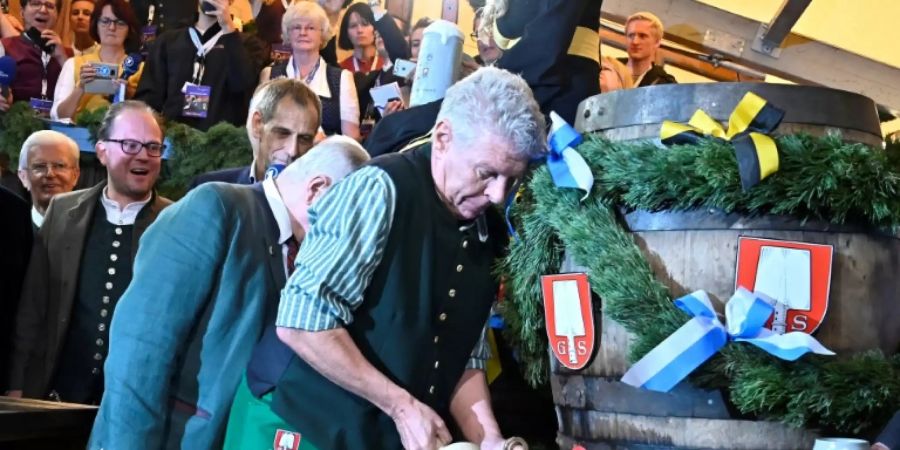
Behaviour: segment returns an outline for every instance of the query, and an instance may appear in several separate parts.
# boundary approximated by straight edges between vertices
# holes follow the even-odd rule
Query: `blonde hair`
[[[608,56],[601,58],[601,71],[605,69],[615,72],[620,82],[621,89],[630,89],[634,87],[631,71],[622,63],[616,59]]]
[[[651,13],[642,11],[631,15],[626,19],[625,25],[626,31],[628,26],[632,21],[641,20],[645,20],[650,22],[652,27],[657,33],[657,39],[661,40],[664,34],[664,28],[662,23],[658,17]]]
[[[332,27],[325,10],[318,3],[310,1],[299,1],[291,4],[282,17],[282,25],[283,41],[290,43],[290,27],[302,18],[307,18],[317,22],[321,30],[321,38],[320,49],[325,47],[334,34]]]

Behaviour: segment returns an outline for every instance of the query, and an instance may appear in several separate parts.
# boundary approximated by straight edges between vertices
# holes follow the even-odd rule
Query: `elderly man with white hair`
[[[310,225],[307,209],[340,180],[368,159],[367,153],[353,139],[332,136],[289,165],[279,176],[251,186],[211,183],[198,187],[162,214],[144,236],[144,244],[136,257],[134,279],[120,300],[111,327],[109,356],[105,366],[105,391],[91,437],[90,449],[141,449],[182,448],[196,450],[221,449],[228,412],[252,350],[266,324],[274,321],[278,295],[293,267],[293,258]]]
[[[41,130],[30,135],[23,144],[19,157],[18,175],[26,189],[30,191],[32,203],[31,217],[35,228],[40,228],[43,222],[43,217],[52,198],[59,194],[70,192],[74,189],[80,176],[79,159],[80,153],[76,142],[64,134],[50,130]]]
[[[490,269],[508,241],[502,219],[493,205],[501,205],[531,160],[545,156],[545,120],[529,88],[522,78],[497,68],[482,68],[448,89],[430,139],[398,153],[379,157],[343,181],[309,211],[310,227],[296,260],[296,269],[282,293],[276,321],[276,336],[296,354],[286,361],[279,360],[253,368],[260,380],[248,379],[249,388],[265,386],[258,381],[273,381],[272,392],[258,391],[270,413],[258,406],[244,426],[266,423],[268,427],[241,448],[267,448],[287,433],[304,449],[434,449],[451,441],[447,425],[453,420],[466,439],[487,450],[515,447],[516,439],[505,441],[492,413],[484,371],[489,352],[484,333],[497,286]]]

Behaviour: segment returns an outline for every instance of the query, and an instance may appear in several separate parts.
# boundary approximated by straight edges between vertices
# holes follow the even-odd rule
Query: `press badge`
[[[49,118],[51,109],[53,104],[52,100],[36,98],[30,98],[30,104],[31,108],[36,111],[39,116],[43,118]]]
[[[292,54],[292,49],[289,45],[281,44],[273,44],[271,51],[270,56],[274,64],[277,64],[288,60]]]
[[[184,97],[184,103],[182,115],[186,117],[203,118],[207,118],[211,88],[208,86],[198,85],[187,83],[183,89]]]

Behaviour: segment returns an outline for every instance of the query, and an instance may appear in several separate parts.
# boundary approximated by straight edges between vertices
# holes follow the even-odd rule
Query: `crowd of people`
[[[546,156],[546,116],[553,110],[572,122],[578,101],[601,92],[676,82],[657,62],[664,26],[652,13],[637,13],[626,20],[627,60],[599,57],[599,0],[573,0],[522,14],[493,15],[479,9],[471,32],[479,47],[475,63],[463,60],[462,77],[438,101],[410,107],[408,97],[375,106],[369,89],[395,82],[408,89],[410,81],[392,70],[399,60],[418,61],[428,17],[411,25],[388,14],[377,2],[252,0],[252,24],[235,18],[230,0],[75,0],[70,3],[71,48],[54,32],[63,0],[21,0],[22,18],[0,15],[3,53],[16,61],[17,75],[0,109],[24,100],[53,120],[77,121],[80,112],[108,107],[97,134],[96,155],[107,171],[104,182],[73,192],[80,176],[78,144],[62,133],[47,130],[34,133],[23,144],[15,180],[2,179],[0,229],[9,243],[0,259],[1,330],[11,330],[0,337],[0,390],[11,396],[99,405],[89,449],[153,448],[232,449],[271,447],[296,449],[433,448],[461,438],[491,449],[528,448],[520,437],[505,437],[510,431],[534,439],[546,430],[552,443],[556,422],[551,406],[517,426],[493,411],[516,411],[490,395],[484,372],[489,355],[489,319],[498,289],[490,268],[509,242],[502,219],[493,205],[502,205],[531,162]],[[174,203],[157,192],[169,120],[205,130],[222,121],[245,128],[252,148],[251,164],[198,175],[186,196]]]

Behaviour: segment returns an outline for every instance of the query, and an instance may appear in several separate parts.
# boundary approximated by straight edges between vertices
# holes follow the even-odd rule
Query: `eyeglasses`
[[[56,162],[50,163],[39,163],[31,165],[28,169],[36,176],[46,176],[51,170],[55,173],[60,173],[67,172],[73,168],[64,163]]]
[[[289,32],[298,32],[303,31],[307,33],[319,32],[320,28],[312,25],[307,25],[297,24],[289,27]]]
[[[54,2],[35,0],[31,0],[26,4],[30,7],[38,10],[42,7],[46,8],[49,11],[56,11],[56,3]]]
[[[146,143],[130,139],[123,139],[119,140],[113,139],[106,139],[103,141],[116,143],[120,144],[122,151],[127,154],[132,155],[136,155],[141,152],[142,148],[146,148],[148,156],[155,157],[160,157],[166,148],[166,145],[155,142],[146,142]]]
[[[129,24],[123,20],[119,19],[112,19],[105,17],[103,17],[98,20],[98,24],[106,28],[111,28],[111,25],[115,24],[117,28],[125,27]]]
[[[477,32],[473,32],[469,35],[472,40],[477,41],[479,37],[479,36]]]

